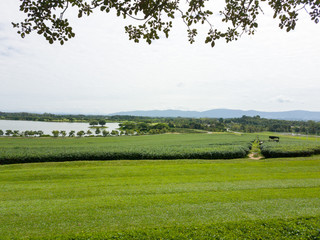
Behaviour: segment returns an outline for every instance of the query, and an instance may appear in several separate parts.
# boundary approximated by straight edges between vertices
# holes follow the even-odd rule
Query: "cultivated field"
[[[132,136],[87,138],[10,138],[4,137],[0,138],[0,164],[32,162],[64,161],[81,160],[108,160],[131,159],[229,159],[246,157],[249,151],[251,145],[251,141],[255,139],[255,135],[246,134],[242,135],[236,134],[164,134],[160,135]]]
[[[0,164],[40,162],[75,161],[76,160],[113,160],[130,159],[134,160],[147,159],[231,159],[247,157],[253,141],[257,138],[258,134],[240,134],[226,133],[204,134],[169,134],[137,136],[106,137],[58,138],[30,138],[0,137]],[[261,146],[261,152],[266,157],[286,157],[309,156],[316,154],[320,154],[320,139],[316,138],[300,138],[289,136],[280,136],[280,142],[268,142],[268,136],[273,133],[259,133],[259,139],[264,142]]]
[[[246,159],[250,147],[257,134],[222,134],[169,134],[149,136],[110,137],[102,138],[0,138],[0,229],[0,239],[180,239],[320,239],[320,155],[310,157],[274,158],[259,160]],[[306,139],[281,136],[280,143],[267,142],[269,133],[259,135],[259,139],[263,141],[261,153],[267,151],[275,157],[280,157],[289,152],[288,156],[311,155],[317,152],[320,147],[320,142],[315,138]],[[117,161],[94,161],[94,159],[126,159]],[[18,163],[38,161],[47,163],[16,164]],[[237,156],[243,159],[219,160],[217,158],[236,158]],[[143,158],[156,159],[158,160],[143,160]]]
[[[266,238],[299,239],[309,237],[309,239],[319,239],[320,213],[320,158],[317,156],[305,158],[254,160],[208,160],[106,161],[18,164],[0,166],[0,239],[90,239],[173,239],[211,239],[220,237],[224,239],[244,238],[249,239]]]
[[[306,156],[310,156],[316,154],[320,154],[320,138],[316,137],[281,137],[280,143],[276,142],[265,142],[261,147],[261,153],[266,157],[291,157]]]

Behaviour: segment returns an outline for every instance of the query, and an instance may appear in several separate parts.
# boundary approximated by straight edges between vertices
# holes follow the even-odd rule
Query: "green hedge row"
[[[118,160],[125,159],[130,160],[153,159],[229,159],[246,157],[249,151],[249,147],[245,146],[231,146],[226,148],[218,149],[211,148],[207,149],[186,149],[185,151],[177,148],[167,148],[163,149],[159,148],[149,149],[125,149],[121,150],[117,149],[113,150],[96,149],[92,150],[88,149],[79,150],[69,149],[48,149],[46,152],[39,148],[39,151],[25,149],[25,151],[1,151],[0,156],[0,164],[26,163],[37,162],[52,162],[65,161],[88,160]]]
[[[290,142],[288,143],[264,143],[261,147],[261,153],[267,158],[292,157],[310,156],[316,154],[320,154],[320,143],[302,143]]]

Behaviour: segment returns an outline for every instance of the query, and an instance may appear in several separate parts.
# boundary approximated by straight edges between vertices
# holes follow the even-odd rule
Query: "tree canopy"
[[[279,19],[279,27],[289,31],[294,29],[298,20],[298,16],[301,11],[305,11],[315,23],[318,23],[320,15],[320,0],[226,0],[223,9],[209,9],[209,0],[187,0],[183,1],[177,0],[21,0],[20,10],[26,14],[24,21],[19,23],[12,23],[14,27],[18,28],[18,33],[23,38],[32,32],[36,32],[44,37],[50,43],[57,41],[61,44],[70,39],[76,36],[67,18],[63,18],[65,13],[71,7],[77,9],[78,17],[88,16],[95,11],[102,11],[108,13],[112,11],[116,12],[117,16],[125,18],[129,17],[137,21],[137,25],[126,25],[125,30],[131,40],[138,42],[143,39],[150,44],[153,40],[159,39],[161,33],[168,37],[170,31],[173,26],[173,19],[178,17],[185,23],[189,42],[193,43],[198,32],[198,24],[206,24],[208,28],[205,43],[210,43],[213,47],[217,39],[224,39],[228,42],[236,40],[244,33],[251,35],[254,34],[258,26],[257,16],[262,13],[265,8],[270,7],[274,13],[273,17]],[[216,20],[221,21],[225,23],[225,28],[221,29],[216,28]]]

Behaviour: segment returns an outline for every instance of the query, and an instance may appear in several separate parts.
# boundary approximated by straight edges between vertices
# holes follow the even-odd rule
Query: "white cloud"
[[[273,98],[272,99],[273,102],[282,103],[292,103],[294,102],[293,99],[290,98],[282,95],[278,96],[277,96]]]

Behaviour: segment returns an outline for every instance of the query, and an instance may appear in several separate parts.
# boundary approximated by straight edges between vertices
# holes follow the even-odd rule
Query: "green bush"
[[[274,142],[267,142],[262,144],[261,147],[261,153],[267,158],[289,157],[310,156],[316,154],[320,154],[320,142],[301,140],[295,140],[289,139],[279,142],[280,143]]]

